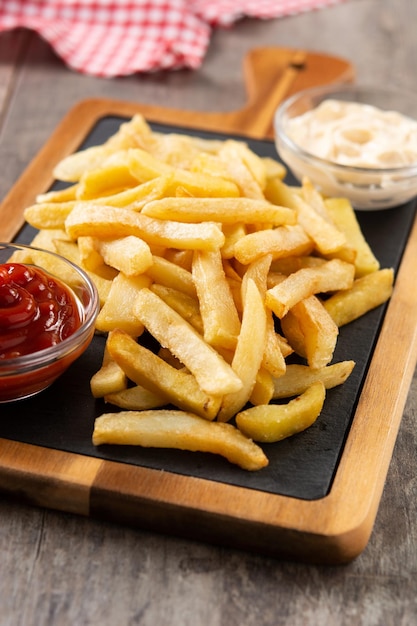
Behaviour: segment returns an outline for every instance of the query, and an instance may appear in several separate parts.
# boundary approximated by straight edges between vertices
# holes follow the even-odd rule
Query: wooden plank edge
[[[100,459],[93,458],[34,445],[0,438],[0,491],[15,499],[35,506],[52,508],[58,510],[83,515],[89,515],[90,507],[90,490],[101,463]]]

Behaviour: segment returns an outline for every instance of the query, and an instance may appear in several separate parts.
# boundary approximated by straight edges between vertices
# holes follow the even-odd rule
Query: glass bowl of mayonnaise
[[[274,126],[277,151],[282,159],[299,181],[307,176],[324,195],[349,198],[355,208],[359,210],[376,210],[392,208],[403,204],[417,196],[417,94],[405,93],[401,91],[349,85],[333,86],[307,89],[290,97],[281,104],[274,117]]]

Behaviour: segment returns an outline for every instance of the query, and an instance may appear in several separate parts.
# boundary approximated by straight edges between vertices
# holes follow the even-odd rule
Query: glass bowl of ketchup
[[[88,347],[94,335],[96,318],[99,311],[99,298],[95,285],[83,270],[68,260],[52,252],[20,244],[0,243],[0,403],[9,402],[29,397],[40,392],[50,386]]]

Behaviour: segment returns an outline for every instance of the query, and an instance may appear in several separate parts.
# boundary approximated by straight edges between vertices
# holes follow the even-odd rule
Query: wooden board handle
[[[256,139],[269,139],[273,137],[273,117],[278,104],[294,93],[310,87],[336,83],[346,83],[354,81],[355,73],[352,64],[346,60],[338,57],[298,49],[269,47],[252,49],[245,58],[243,68],[244,78],[247,95],[247,101],[241,109],[230,112],[201,112],[167,109],[160,107],[140,105],[141,112],[151,121],[164,123],[191,128],[235,134]]]

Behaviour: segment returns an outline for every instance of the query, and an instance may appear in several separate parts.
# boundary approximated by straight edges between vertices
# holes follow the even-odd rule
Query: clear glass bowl
[[[82,320],[81,326],[72,334],[56,345],[30,354],[12,358],[0,359],[0,403],[9,402],[28,397],[38,393],[48,387],[86,350],[94,335],[95,329],[95,321],[99,311],[99,298],[95,285],[84,271],[66,259],[54,253],[19,244],[0,243],[0,263],[17,262],[41,268],[62,281],[71,288],[76,297]]]
[[[346,85],[336,86],[332,85],[305,90],[294,95],[283,102],[278,108],[274,117],[275,140],[278,154],[300,182],[305,175],[326,195],[336,197],[348,197],[357,210],[379,210],[398,206],[417,196],[417,163],[411,165],[395,167],[359,167],[341,164],[318,157],[304,149],[288,136],[288,126],[291,119],[315,108],[324,100],[331,99],[368,104],[387,111],[395,111],[415,120],[417,116],[417,94],[378,88]]]

